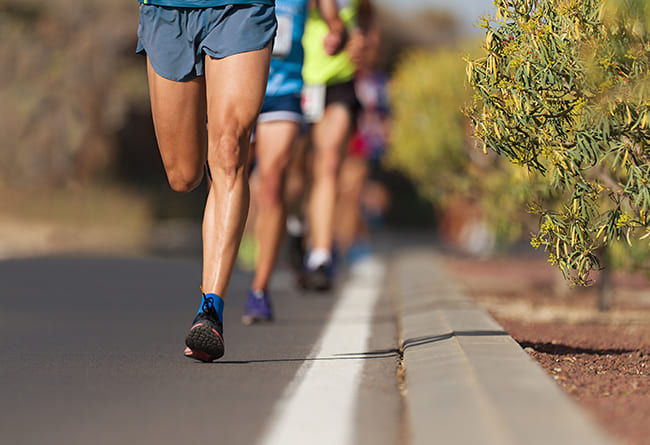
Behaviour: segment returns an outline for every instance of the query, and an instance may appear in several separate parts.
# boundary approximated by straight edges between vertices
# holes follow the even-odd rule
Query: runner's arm
[[[365,63],[365,57],[369,48],[379,36],[378,30],[375,18],[374,9],[370,0],[360,0],[358,13],[357,26],[350,34],[347,45],[345,49],[351,57],[352,62],[356,65],[358,69],[362,68]]]
[[[323,42],[325,50],[328,55],[333,55],[341,51],[345,45],[347,40],[347,31],[345,26],[338,14],[338,7],[335,0],[316,0],[321,16],[329,28],[329,32]]]
[[[371,32],[376,25],[375,20],[374,8],[373,7],[370,0],[360,0],[359,6],[358,23],[360,30],[366,35]]]

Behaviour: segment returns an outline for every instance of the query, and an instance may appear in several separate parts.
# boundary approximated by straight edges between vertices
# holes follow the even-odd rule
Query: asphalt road
[[[388,294],[383,291],[364,316],[356,315],[349,325],[368,317],[370,328],[365,351],[337,354],[319,357],[319,344],[349,279],[343,277],[337,289],[327,296],[303,294],[294,288],[290,272],[280,269],[271,287],[277,319],[273,324],[245,327],[239,322],[250,275],[238,271],[233,277],[225,309],[226,357],[210,365],[183,358],[184,337],[200,301],[200,262],[192,260],[148,258],[42,258],[0,261],[0,444],[178,444],[194,441],[234,444],[258,444],[270,439],[268,431],[277,423],[295,387],[310,364],[327,363],[326,378],[345,387],[350,363],[361,363],[360,377],[349,384],[353,404],[340,403],[336,395],[318,384],[307,399],[314,409],[307,405],[299,408],[316,427],[308,430],[315,440],[325,431],[344,428],[340,419],[327,417],[327,412],[340,413],[343,405],[353,407],[347,416],[348,443],[382,445],[402,442],[400,427],[403,415],[396,373],[398,365],[396,324]],[[347,331],[335,326],[328,335],[344,339]]]

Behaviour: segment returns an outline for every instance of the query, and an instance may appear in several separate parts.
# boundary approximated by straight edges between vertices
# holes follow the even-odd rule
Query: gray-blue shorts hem
[[[274,7],[260,4],[238,4],[208,8],[175,8],[141,4],[138,31],[137,53],[147,55],[154,71],[161,76],[172,81],[188,81],[205,74],[205,56],[219,59],[241,53],[263,49],[274,39],[277,28]]]

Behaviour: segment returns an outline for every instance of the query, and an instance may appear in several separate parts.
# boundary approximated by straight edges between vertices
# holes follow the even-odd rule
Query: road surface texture
[[[247,445],[296,444],[418,444],[505,443],[574,443],[577,437],[591,444],[610,443],[494,321],[474,306],[448,279],[433,246],[404,247],[403,239],[398,243],[382,242],[376,254],[351,269],[340,271],[338,285],[329,295],[304,293],[295,288],[292,275],[281,266],[271,286],[276,322],[245,327],[239,323],[250,274],[235,272],[225,309],[225,357],[208,365],[182,357],[183,341],[199,303],[200,262],[193,259],[58,257],[0,261],[0,444],[179,444],[193,441]],[[556,423],[538,422],[543,415]],[[535,430],[535,424],[545,425],[545,431]]]

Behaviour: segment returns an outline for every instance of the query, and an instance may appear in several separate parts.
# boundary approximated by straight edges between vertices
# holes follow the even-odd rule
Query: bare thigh
[[[270,174],[283,175],[288,167],[292,152],[295,146],[295,141],[300,131],[300,127],[298,123],[290,121],[278,121],[258,124],[256,132],[257,142],[256,152],[258,167],[263,174]]]
[[[148,63],[148,76],[152,113],[158,146],[170,185],[175,190],[182,192],[191,190],[200,183],[207,154],[206,118],[206,97],[205,78],[201,76],[187,82],[178,82],[169,80],[156,73]]]
[[[334,174],[338,169],[341,155],[350,135],[352,120],[351,114],[345,106],[340,104],[332,104],[327,107],[322,120],[315,124],[312,131],[315,152],[315,156],[317,160],[314,167],[315,172],[319,172],[329,174]]]
[[[228,172],[245,164],[249,146],[250,134],[261,108],[265,94],[271,51],[270,45],[264,49],[237,54],[223,59],[206,58],[206,85],[209,141],[208,146],[208,158],[210,165],[224,169]]]

